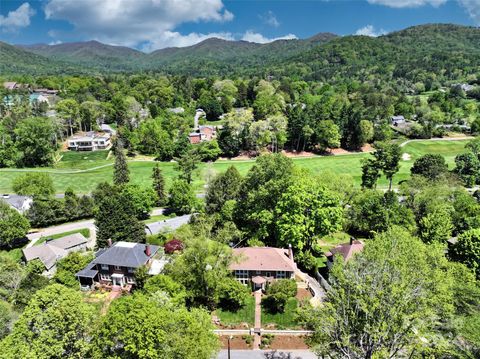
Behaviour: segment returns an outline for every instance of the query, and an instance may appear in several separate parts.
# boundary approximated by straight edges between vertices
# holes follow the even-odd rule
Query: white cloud
[[[273,12],[269,10],[265,15],[261,15],[260,18],[267,24],[274,27],[279,27],[280,25],[280,23]]]
[[[366,0],[371,4],[383,5],[394,8],[407,8],[420,7],[426,5],[430,5],[436,7],[440,6],[447,2],[447,0]],[[472,0],[477,1],[479,0]]]
[[[21,28],[29,27],[30,23],[30,18],[35,15],[35,11],[28,2],[21,4],[16,10],[8,12],[7,16],[0,15],[0,27],[4,31],[11,32],[17,31]]]
[[[151,52],[155,50],[170,47],[181,47],[190,46],[205,40],[213,37],[222,39],[227,40],[235,40],[232,34],[227,32],[223,33],[210,33],[206,34],[196,33],[192,33],[185,35],[183,35],[177,32],[165,31],[161,36],[154,40],[148,42],[141,47],[141,50],[145,52]]]
[[[56,40],[49,42],[48,46],[49,45],[55,45],[62,44],[62,41],[58,40]]]
[[[458,0],[459,4],[463,7],[464,7],[467,12],[469,15],[473,20],[477,26],[480,26],[480,1],[478,0]]]
[[[449,0],[366,0],[371,4],[382,5],[394,8],[412,8],[430,5],[434,7],[438,7],[446,3]],[[464,8],[469,15],[473,20],[476,25],[480,26],[480,0],[457,0],[460,6]]]
[[[267,43],[272,42],[278,40],[282,40],[297,39],[297,36],[293,34],[289,34],[282,36],[274,38],[268,38],[259,33],[254,32],[250,30],[249,30],[242,36],[241,40],[250,42],[259,43],[264,44],[262,43]]]
[[[386,34],[387,33],[385,30],[381,29],[377,31],[374,27],[373,25],[367,25],[359,29],[355,32],[355,35],[363,35],[373,37],[375,37]]]
[[[225,8],[221,0],[103,0],[49,0],[45,7],[45,14],[47,19],[58,19],[68,21],[75,27],[75,31],[85,37],[112,44],[130,46],[136,46],[147,43],[147,47],[153,48],[154,44],[160,46],[166,42],[173,46],[179,46],[171,42],[176,38],[180,44],[189,43],[187,39],[193,39],[201,34],[191,34],[184,36],[172,31],[179,25],[188,22],[212,21],[219,22],[231,21],[234,15]]]

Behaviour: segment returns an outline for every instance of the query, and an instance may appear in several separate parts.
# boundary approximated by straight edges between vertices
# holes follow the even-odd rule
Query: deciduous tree
[[[328,190],[316,184],[315,178],[309,177],[309,173],[301,173],[296,176],[292,183],[286,190],[279,199],[275,209],[276,215],[276,232],[278,236],[279,243],[284,247],[290,244],[296,249],[301,251],[311,249],[313,244],[314,240],[328,234],[342,229],[343,210],[338,197]]]
[[[394,228],[366,243],[363,253],[357,255],[345,265],[341,260],[336,261],[330,274],[331,290],[327,292],[325,304],[309,315],[306,321],[315,332],[312,338],[317,354],[333,358],[396,358],[402,356],[408,356],[439,344],[434,338],[430,342],[427,338],[432,337],[439,316],[445,318],[453,312],[452,275],[444,269],[448,266],[441,245],[427,245],[398,228]]]
[[[170,208],[178,214],[185,214],[190,213],[196,208],[197,202],[195,194],[190,184],[183,180],[177,178],[172,184],[169,190],[169,204]]]
[[[0,248],[12,248],[24,242],[28,231],[30,227],[29,221],[25,217],[15,210],[9,207],[9,205],[0,200]]]
[[[84,302],[79,292],[57,284],[53,284],[35,293],[33,297],[16,323],[12,331],[0,344],[0,352],[7,358],[81,358],[86,356],[93,320],[93,308]]]
[[[123,297],[113,302],[95,334],[92,350],[92,358],[142,358],[146,359],[163,358],[210,359],[215,353],[218,347],[218,340],[213,331],[214,327],[209,313],[201,309],[188,310],[184,308],[174,308],[165,306],[139,293],[132,296]]]

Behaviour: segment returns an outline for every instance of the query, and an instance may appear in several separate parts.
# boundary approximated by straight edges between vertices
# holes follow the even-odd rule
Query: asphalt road
[[[93,219],[84,220],[75,222],[71,222],[50,227],[40,229],[27,235],[27,236],[30,241],[27,246],[28,247],[32,246],[35,242],[41,238],[61,233],[72,231],[79,229],[88,228],[90,231],[91,237],[89,245],[90,247],[94,246],[96,239],[96,229]],[[147,234],[156,234],[162,231],[174,230],[187,223],[190,219],[191,215],[186,215],[148,224],[146,231]],[[152,216],[163,214],[164,208],[156,208],[151,213]]]
[[[230,359],[265,359],[265,353],[269,353],[272,351],[252,350],[231,350],[230,355]],[[284,353],[291,353],[291,359],[317,359],[317,356],[312,352],[308,350],[285,350]],[[221,350],[218,355],[216,359],[228,359],[228,355],[227,350]],[[277,351],[278,354],[281,351]]]
[[[148,224],[146,230],[147,234],[157,234],[163,231],[167,231],[174,230],[178,228],[183,225],[188,223],[192,215],[188,214],[188,215],[179,216],[161,221]]]

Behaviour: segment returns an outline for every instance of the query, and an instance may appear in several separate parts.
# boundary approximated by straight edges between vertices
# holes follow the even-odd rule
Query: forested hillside
[[[67,64],[58,62],[56,61],[24,50],[0,41],[0,73],[4,74],[7,73],[22,74],[31,73],[29,74],[41,73],[56,74],[68,70],[73,70]]]
[[[29,65],[36,58],[34,70],[39,74],[56,72],[56,62],[60,60],[76,65],[85,72],[121,72],[150,71],[178,75],[211,76],[264,76],[269,75],[293,77],[304,80],[335,81],[347,77],[365,81],[374,75],[386,80],[397,79],[406,79],[413,82],[463,79],[470,74],[478,72],[480,65],[480,28],[442,24],[417,26],[376,38],[361,36],[338,37],[332,34],[322,33],[307,39],[297,40],[280,40],[266,44],[259,44],[242,41],[229,41],[212,38],[190,47],[161,49],[147,54],[129,48],[106,45],[94,41],[68,44],[24,46],[13,55],[14,48],[9,46],[8,51],[2,51],[0,67],[10,73],[23,73],[33,68]],[[49,58],[55,62],[31,55],[29,52]]]
[[[45,57],[63,61],[88,68],[109,71],[114,71],[131,70],[135,69],[135,64],[145,56],[143,52],[126,47],[106,45],[96,41],[68,43],[53,45],[40,44],[34,45],[18,46],[23,49]]]

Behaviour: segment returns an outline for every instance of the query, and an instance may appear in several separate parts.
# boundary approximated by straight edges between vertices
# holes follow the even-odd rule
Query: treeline
[[[406,95],[404,90],[395,83],[346,80],[338,86],[286,78],[268,81],[257,78],[245,79],[205,79],[176,76],[171,77],[136,75],[128,76],[112,75],[103,77],[68,77],[20,78],[36,86],[61,89],[59,101],[54,104],[55,114],[45,118],[47,108],[30,103],[24,94],[3,91],[4,96],[13,96],[14,102],[0,104],[2,115],[0,122],[0,166],[46,166],[52,164],[60,144],[65,138],[79,131],[98,130],[102,123],[118,125],[118,134],[130,154],[138,153],[152,155],[161,160],[171,160],[189,151],[188,134],[192,131],[195,108],[203,108],[207,117],[200,120],[200,124],[208,123],[218,127],[217,140],[208,145],[202,144],[199,152],[207,152],[203,160],[214,160],[220,155],[231,157],[243,152],[258,153],[266,149],[276,152],[286,149],[300,151],[304,150],[322,152],[339,146],[355,150],[370,142],[389,140],[397,134],[390,120],[393,115],[401,115],[411,122],[403,133],[412,138],[428,138],[446,133],[445,124],[455,130],[476,133],[480,132],[480,116],[476,96],[478,89],[466,92],[458,85],[424,93],[426,81],[419,83],[412,95]]]

